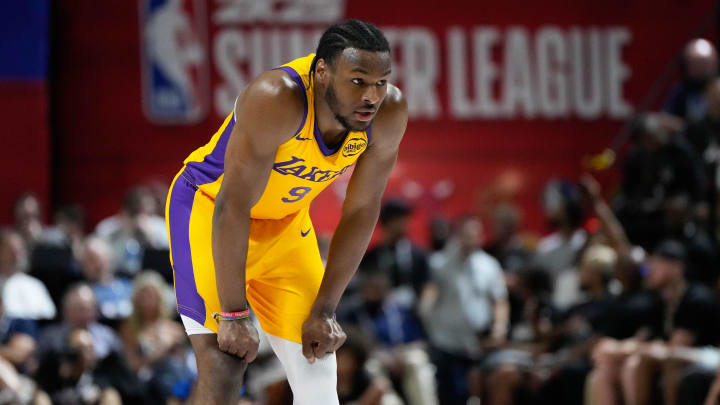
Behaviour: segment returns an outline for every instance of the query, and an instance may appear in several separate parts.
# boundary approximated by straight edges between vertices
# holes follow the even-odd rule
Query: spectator
[[[580,286],[586,293],[587,299],[583,302],[575,305],[557,319],[550,337],[552,356],[545,359],[544,370],[535,370],[542,378],[544,384],[539,395],[545,403],[567,404],[569,405],[582,403],[584,382],[592,367],[590,356],[591,349],[608,327],[610,312],[614,299],[609,288],[617,263],[617,255],[614,249],[604,245],[593,245],[583,253],[580,263]]]
[[[348,304],[346,312],[343,316],[345,323],[358,326],[367,334],[372,336],[377,344],[372,356],[381,362],[389,372],[392,383],[410,405],[437,404],[432,370],[427,353],[421,342],[423,338],[422,328],[413,308],[398,302],[390,294],[390,283],[388,275],[379,271],[366,270],[361,276],[360,291],[353,302]]]
[[[0,357],[8,361],[18,370],[24,373],[31,373],[36,365],[34,356],[37,345],[36,340],[38,337],[38,325],[34,320],[30,319],[15,318],[7,315],[0,299]]]
[[[575,186],[567,182],[551,181],[545,188],[543,199],[543,207],[545,215],[550,225],[555,228],[554,232],[540,240],[537,250],[536,264],[546,269],[552,275],[556,275],[561,271],[574,266],[579,252],[587,238],[587,234],[581,227],[584,215],[579,192]]]
[[[37,346],[36,340],[38,336],[38,329],[36,324],[33,320],[13,318],[7,317],[2,310],[2,305],[0,302],[0,358],[8,361],[19,371],[25,373],[31,373],[36,365],[34,356]]]
[[[501,350],[490,354],[485,360],[482,366],[482,374],[487,375],[482,392],[490,405],[499,404],[522,403],[530,395],[534,385],[542,388],[535,394],[542,403],[577,404],[583,400],[583,383],[591,367],[588,354],[590,349],[607,322],[607,316],[612,298],[608,288],[614,270],[616,255],[615,250],[603,245],[594,245],[585,251],[580,262],[580,287],[587,292],[587,300],[573,306],[553,319],[555,325],[551,328],[546,327],[541,330],[541,324],[536,327],[536,345],[507,345]],[[534,361],[537,348],[545,353],[541,361]],[[533,379],[526,379],[524,375],[532,375]]]
[[[685,387],[681,386],[679,396],[682,398],[688,399],[692,398],[693,403],[700,403],[701,398],[706,397],[704,404],[707,405],[716,405],[720,400],[720,366],[718,366],[713,379],[712,376],[708,379],[708,373],[699,372],[699,378],[694,375],[691,377],[696,377],[692,382],[688,382],[690,376],[686,376],[684,383],[685,383]],[[691,403],[689,402],[679,402],[682,403]],[[699,384],[695,381],[699,380]],[[699,396],[697,392],[701,393]]]
[[[57,325],[48,326],[41,335],[39,343],[40,350],[44,352],[51,350],[59,352],[63,349],[62,345],[67,341],[67,337],[73,330],[80,329],[87,330],[91,335],[96,357],[102,360],[114,352],[122,352],[121,343],[114,331],[110,328],[97,322],[98,316],[97,300],[91,287],[86,284],[76,284],[67,291],[63,298],[63,321]]]
[[[43,283],[47,289],[56,307],[60,307],[63,293],[71,285],[82,280],[83,276],[80,262],[83,250],[85,218],[83,210],[78,205],[67,205],[59,208],[55,214],[53,226],[46,228],[40,239],[33,247],[30,253],[30,268],[29,273]]]
[[[662,322],[662,310],[661,305],[653,293],[642,288],[642,262],[645,257],[645,252],[639,247],[631,244],[621,224],[607,203],[602,199],[600,186],[598,182],[589,175],[584,175],[581,181],[582,189],[588,198],[599,225],[598,233],[594,237],[602,240],[615,250],[617,254],[617,263],[615,267],[614,280],[618,284],[609,286],[615,289],[615,295],[611,306],[603,335],[616,339],[627,339],[640,334],[648,336],[651,330],[660,330]]]
[[[551,327],[551,323],[555,310],[551,303],[550,297],[552,290],[550,278],[544,270],[537,268],[526,268],[506,273],[506,281],[509,295],[510,309],[510,328],[508,334],[509,344],[521,344],[527,346],[543,343]],[[539,348],[532,348],[532,352],[538,352]]]
[[[45,286],[37,279],[25,273],[28,265],[28,256],[25,242],[17,232],[9,229],[0,230],[0,276],[4,281],[2,294],[4,309],[8,316],[16,318],[38,319],[53,319],[56,314],[56,308]]]
[[[90,284],[97,300],[99,315],[104,321],[115,322],[127,318],[132,310],[131,296],[132,290],[132,282],[128,279],[115,276],[114,260],[110,246],[102,240],[96,237],[90,237],[85,240],[82,259],[82,268],[86,279]]]
[[[18,198],[15,202],[14,211],[15,229],[21,236],[27,244],[31,246],[41,237],[44,227],[42,223],[40,208],[40,202],[34,194],[29,193],[25,193]]]
[[[99,377],[96,368],[98,361],[91,333],[84,329],[74,329],[68,333],[58,350],[47,352],[42,359],[37,378],[40,385],[49,395],[53,404],[62,405],[119,405],[123,403],[118,391]]]
[[[693,219],[691,202],[686,195],[677,195],[666,200],[664,206],[664,216],[663,221],[664,229],[661,235],[666,239],[675,239],[683,243],[686,250],[687,256],[685,275],[689,281],[703,283],[707,286],[714,286],[718,278],[717,257],[716,246],[705,228],[701,226]]]
[[[551,277],[553,282],[553,304],[564,309],[579,301],[580,297],[578,286],[577,273],[574,268],[580,251],[587,241],[587,233],[582,228],[584,214],[579,191],[577,187],[567,182],[551,181],[545,188],[543,199],[543,206],[546,218],[555,231],[549,235],[540,240],[535,257],[532,262],[534,267],[539,267],[545,269]]]
[[[144,187],[136,187],[129,191],[126,195],[122,212],[111,217],[105,219],[98,224],[95,230],[96,235],[111,245],[119,271],[132,276],[141,269],[143,248],[167,249],[169,245],[166,226],[163,217],[156,215],[157,210],[155,198]]]
[[[651,334],[660,339],[649,343],[637,338],[621,341],[606,339],[599,343],[594,350],[594,359],[596,367],[591,376],[590,389],[593,398],[600,404],[617,404],[619,392],[627,403],[636,404],[648,404],[652,395],[653,375],[661,371],[662,359],[666,358],[670,349],[685,346],[702,346],[712,344],[718,341],[717,305],[714,295],[702,285],[688,283],[683,275],[686,252],[681,242],[669,240],[661,243],[649,261],[650,271],[647,281],[648,287],[659,293],[664,303],[664,328]]]
[[[656,115],[650,115],[643,118],[637,128],[637,140],[623,168],[623,178],[622,191],[616,207],[617,213],[627,232],[630,240],[648,250],[652,250],[664,237],[666,230],[665,224],[666,204],[672,198],[681,196],[687,200],[691,210],[705,199],[705,175],[691,146],[684,137],[678,136],[662,125],[652,123],[663,118]]]
[[[403,404],[393,392],[389,381],[378,375],[377,371],[373,372],[372,368],[368,366],[369,362],[369,349],[371,345],[368,338],[361,332],[352,328],[346,328],[347,339],[337,352],[337,369],[338,375],[337,388],[340,405],[398,405]]]
[[[45,229],[41,238],[41,243],[45,245],[70,248],[76,261],[80,261],[85,235],[85,214],[81,207],[77,205],[66,205],[60,207],[55,213],[53,226]]]
[[[429,273],[427,260],[424,252],[409,240],[409,220],[411,212],[410,207],[402,201],[396,200],[390,200],[381,208],[380,221],[383,231],[383,239],[380,244],[367,252],[360,267],[362,272],[366,269],[378,269],[389,274],[392,282],[393,294],[398,295],[398,299],[409,305],[413,305],[428,281]]]
[[[177,388],[191,381],[192,374],[184,364],[187,347],[187,339],[183,327],[177,322],[170,319],[171,309],[165,299],[169,288],[159,274],[151,271],[139,273],[135,280],[132,296],[132,313],[121,329],[121,336],[131,368],[147,383],[153,396],[158,403],[164,403],[177,392]]]
[[[696,210],[696,216],[700,217],[700,223],[710,230],[717,230],[718,220],[718,190],[720,190],[720,178],[717,173],[720,166],[720,79],[714,79],[709,85],[705,95],[708,104],[707,113],[703,119],[689,125],[685,132],[687,139],[693,147],[700,163],[703,167],[707,178],[708,204],[705,208],[707,212]],[[718,240],[718,235],[712,235],[714,239]]]
[[[507,335],[509,316],[509,308],[505,283],[502,271],[498,262],[479,248],[482,241],[482,225],[475,217],[465,217],[458,222],[454,241],[449,242],[444,251],[434,254],[431,259],[433,283],[423,296],[420,308],[431,345],[433,361],[437,367],[438,391],[441,404],[458,404],[467,401],[469,393],[466,377],[472,364],[481,358],[485,351],[483,345],[499,345],[504,343]]]
[[[586,341],[592,334],[602,330],[606,327],[608,310],[611,303],[611,294],[609,290],[609,284],[613,277],[617,259],[617,253],[611,248],[604,245],[593,245],[586,250],[582,256],[580,263],[580,288],[587,292],[588,300],[573,307],[565,316],[566,336],[563,338],[573,339],[577,342]]]
[[[451,225],[448,219],[441,215],[435,215],[431,220],[429,225],[430,245],[431,252],[441,251],[445,246],[450,236],[451,230]]]
[[[519,234],[521,218],[517,208],[509,204],[500,204],[493,209],[492,214],[492,233],[493,239],[491,243],[487,246],[485,250],[499,261],[504,270],[518,270],[527,266],[531,257],[531,252],[526,248],[525,243]]]
[[[411,308],[393,298],[390,293],[390,282],[387,274],[378,270],[367,270],[359,276],[360,284],[359,294],[347,305],[345,313],[341,316],[345,321],[360,326],[367,333],[373,336],[376,342],[385,347],[392,347],[417,341],[423,337],[419,321]]]
[[[36,351],[37,326],[34,320],[11,318],[5,314],[0,300],[0,401],[6,401],[11,397],[11,401],[2,403],[14,403],[13,400],[19,403],[39,403],[42,393],[38,392],[36,384],[27,376],[32,374],[37,366],[35,357]]]
[[[155,209],[154,215],[164,218],[165,217],[166,199],[168,195],[169,189],[169,184],[165,182],[162,178],[153,180],[146,183],[146,187],[149,193],[155,201],[154,205]]]
[[[709,393],[717,369],[720,367],[720,349],[716,346],[696,347],[676,346],[670,348],[661,356],[656,356],[661,371],[662,385],[662,397],[664,405],[689,404],[702,404],[707,396],[708,401],[714,400],[713,404],[717,404],[717,392]]]
[[[473,401],[482,403],[499,404],[523,403],[530,401],[529,379],[535,363],[534,358],[549,349],[548,341],[552,328],[551,321],[555,312],[550,300],[551,286],[549,275],[542,269],[528,268],[506,273],[511,301],[511,320],[508,343],[488,348],[493,350],[478,364],[474,366],[469,375],[470,389]]]
[[[718,57],[714,46],[708,41],[700,37],[689,42],[686,46],[683,53],[683,81],[674,88],[670,97],[664,107],[665,112],[677,117],[689,124],[702,119],[706,112],[707,105],[704,99],[703,94],[709,82],[717,75],[718,67]]]
[[[707,112],[701,119],[689,125],[685,132],[687,139],[695,151],[702,159],[705,165],[707,173],[711,176],[713,170],[717,165],[717,151],[720,134],[720,79],[713,79],[708,85],[707,91],[703,93],[708,105]],[[712,184],[713,188],[717,190],[717,184]]]
[[[12,365],[6,360],[0,357],[0,400],[7,404],[52,405],[51,400],[46,393],[39,388],[37,383],[32,379],[17,372]]]

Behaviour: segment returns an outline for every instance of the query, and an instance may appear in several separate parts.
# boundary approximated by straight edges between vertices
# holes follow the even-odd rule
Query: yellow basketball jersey
[[[305,100],[305,114],[298,130],[293,137],[278,147],[273,167],[265,189],[260,199],[251,211],[251,218],[262,219],[280,219],[308,207],[314,198],[338,177],[350,168],[367,147],[371,133],[371,127],[363,132],[348,132],[338,148],[332,149],[325,145],[314,115],[314,92],[309,72],[314,53],[305,57],[297,59],[278,68],[289,74],[302,90]],[[193,152],[184,162],[189,180],[213,200],[219,191],[223,179],[225,150],[235,122],[234,113],[231,113],[208,143]]]

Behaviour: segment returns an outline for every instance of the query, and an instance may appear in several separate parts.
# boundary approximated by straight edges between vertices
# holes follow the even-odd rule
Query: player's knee
[[[241,359],[224,353],[219,351],[201,354],[202,359],[198,355],[198,377],[194,391],[193,400],[192,405],[203,404],[227,404],[236,403],[239,397],[243,383],[243,377],[247,364]]]
[[[309,405],[322,404],[335,405],[339,403],[336,387],[334,385],[326,384],[319,384],[315,385],[304,385],[297,387],[293,387],[293,392],[294,404],[301,405]]]
[[[239,387],[242,383],[242,377],[247,367],[247,363],[242,359],[236,356],[225,353],[219,350],[215,339],[215,335],[205,335],[200,339],[193,336],[191,338],[196,357],[198,369],[198,378],[200,384],[214,390],[225,392],[230,391],[226,387]]]
[[[329,354],[315,361],[310,368],[303,371],[308,378],[316,379],[320,379],[328,381],[333,381],[337,379],[337,362],[335,354]]]
[[[337,372],[336,362],[334,356],[328,356],[319,359],[310,367],[303,370],[296,378],[295,384],[293,384],[293,392],[296,404],[301,405],[328,404],[337,404],[337,394],[336,390]]]
[[[236,356],[225,353],[219,350],[217,350],[209,353],[208,359],[213,366],[212,367],[213,377],[219,379],[236,380],[242,377],[247,367],[247,362]]]

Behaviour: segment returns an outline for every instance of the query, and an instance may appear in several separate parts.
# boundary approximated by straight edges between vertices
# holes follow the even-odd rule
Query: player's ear
[[[319,82],[326,83],[329,78],[329,66],[323,58],[318,59],[316,64],[315,73],[316,81]]]

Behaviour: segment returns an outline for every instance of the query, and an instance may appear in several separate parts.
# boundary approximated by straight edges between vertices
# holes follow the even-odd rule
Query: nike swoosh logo
[[[310,232],[312,228],[308,229],[308,230],[304,232],[301,229],[301,235],[302,237],[306,237]]]
[[[294,138],[301,141],[306,140],[311,140],[311,138],[306,138],[300,137],[299,135]]]

